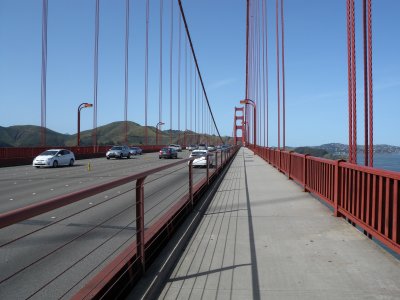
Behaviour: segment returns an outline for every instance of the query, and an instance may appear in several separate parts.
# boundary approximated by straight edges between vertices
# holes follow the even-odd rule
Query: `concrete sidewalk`
[[[167,282],[159,298],[166,299],[400,299],[400,262],[342,219],[333,217],[329,209],[297,185],[246,148],[242,148],[235,159],[213,199],[200,224]]]

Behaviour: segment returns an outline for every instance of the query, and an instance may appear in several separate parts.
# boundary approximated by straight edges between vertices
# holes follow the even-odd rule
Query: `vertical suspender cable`
[[[197,103],[197,74],[195,71],[194,76],[194,131],[196,134],[196,138],[197,136]]]
[[[249,99],[249,77],[249,32],[250,12],[250,0],[247,0],[247,4],[246,25],[246,70],[245,95],[245,99]],[[248,143],[248,137],[249,139],[247,132],[248,124],[248,120],[247,105],[245,105],[245,110],[244,114],[245,122],[245,131],[244,131],[246,135],[245,140],[246,146]]]
[[[42,51],[41,86],[41,146],[46,146],[46,103],[47,81],[47,33],[48,11],[48,0],[43,0],[42,5]]]
[[[373,87],[372,64],[372,0],[368,0],[368,14],[367,12],[368,20],[368,79],[369,89],[368,87],[369,93],[369,166],[373,168],[373,145],[374,147],[373,140]]]
[[[351,57],[351,0],[347,0],[346,12],[347,14],[347,35],[348,69],[348,125],[348,150],[349,162],[352,162],[352,131],[353,133],[352,126],[352,80]]]
[[[93,103],[94,101],[93,110],[93,121],[92,142],[93,146],[97,146],[97,99],[98,77],[98,54],[99,32],[99,13],[100,5],[99,0],[96,0],[95,22],[95,37],[94,58],[94,96]]]
[[[281,0],[281,37],[282,65],[282,113],[283,121],[282,119],[283,130],[282,128],[283,134],[283,148],[285,151],[286,124],[286,120],[285,99],[285,70],[284,49],[284,11],[283,13],[284,0]]]
[[[192,62],[190,61],[190,95],[190,116],[189,114],[190,120],[190,130],[193,131],[193,110],[192,106],[193,100],[193,77],[192,66]]]
[[[367,32],[366,9],[366,0],[363,0],[363,11],[362,15],[363,21],[363,51],[364,57],[363,55],[364,61],[364,165],[368,167],[368,148],[369,150],[368,143],[368,78],[367,55]]]
[[[264,97],[263,95],[264,103],[263,117],[264,123],[264,146],[268,147],[268,129],[269,131],[268,124],[268,41],[267,18],[266,1],[268,0],[263,0],[263,35],[262,33],[263,39],[263,91]]]
[[[353,92],[352,101],[353,123],[352,127],[353,129],[353,156],[352,160],[356,165],[357,161],[357,122],[356,111],[357,113],[356,106],[356,65],[355,42],[355,13],[354,0],[352,0],[351,13],[352,20],[351,24],[352,36],[351,35],[352,41],[352,74],[353,72],[352,81],[352,94]]]
[[[162,115],[162,111],[163,83],[163,0],[160,0],[160,38],[159,43],[160,43],[159,64],[160,73],[159,78],[159,115],[158,119],[159,125],[158,129],[161,130]],[[159,131],[157,131],[156,134],[157,135]]]
[[[280,149],[280,75],[279,71],[280,67],[279,50],[279,19],[278,9],[279,7],[279,0],[276,0],[276,42],[277,62],[277,102],[278,112],[278,149]]]
[[[187,69],[187,39],[185,39],[185,132],[186,132],[188,128],[187,115],[187,107],[188,93],[187,78],[188,74]]]
[[[149,4],[149,0],[146,0],[146,31],[145,52],[145,126],[144,130],[145,134],[145,145],[148,145],[148,131],[147,124],[148,104],[148,65],[149,39],[149,8],[150,10]]]
[[[129,63],[128,65],[129,43],[129,18],[130,4],[130,0],[126,0],[126,21],[125,42],[125,101],[124,110],[125,130],[125,144],[129,143],[128,142],[128,124],[127,120],[128,108],[128,69]]]
[[[178,42],[178,132],[180,132],[180,117],[181,119],[180,112],[181,93],[181,19],[182,18],[178,17],[179,21],[178,25],[179,29]]]
[[[171,20],[170,35],[170,143],[172,143],[172,100],[173,96],[172,85],[173,74],[172,73],[173,53],[173,29],[174,25],[173,18],[173,1],[171,1],[171,9],[170,16]]]

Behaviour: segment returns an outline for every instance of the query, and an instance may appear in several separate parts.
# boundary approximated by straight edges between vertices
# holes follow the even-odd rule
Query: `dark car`
[[[176,149],[175,148],[167,147],[163,147],[159,152],[159,159],[164,158],[178,158],[178,154]]]

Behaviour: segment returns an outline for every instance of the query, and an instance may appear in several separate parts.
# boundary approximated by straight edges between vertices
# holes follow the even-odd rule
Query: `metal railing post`
[[[338,204],[339,199],[340,183],[340,165],[339,167],[340,162],[343,162],[343,160],[337,160],[335,163],[334,185],[334,215],[335,217],[339,217],[342,215],[338,212],[339,202]]]
[[[303,164],[303,179],[304,183],[303,181],[304,192],[307,192],[307,178],[308,174],[307,165],[307,157],[310,155],[306,154],[305,153]]]
[[[144,229],[145,231],[144,222],[144,181],[146,177],[142,177],[136,180],[136,230],[137,238],[136,236],[137,249],[137,253],[143,273],[145,272],[145,251],[144,247],[145,243],[144,236]]]
[[[189,165],[189,200],[191,204],[192,209],[194,205],[193,200],[193,168],[193,160],[190,160]]]
[[[218,170],[218,152],[216,152],[215,155],[215,172],[219,171]]]
[[[209,185],[209,161],[210,157],[208,154],[206,157],[206,164],[207,168],[206,173],[207,181],[207,185]]]

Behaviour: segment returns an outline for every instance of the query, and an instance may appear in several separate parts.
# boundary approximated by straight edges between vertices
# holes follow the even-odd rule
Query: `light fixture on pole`
[[[93,107],[93,104],[84,102],[86,103],[81,103],[78,107],[78,115],[77,122],[78,120],[77,137],[77,146],[80,146],[80,113],[81,109],[89,107]]]
[[[160,122],[157,123],[156,128],[156,145],[158,145],[158,137],[159,133],[158,130],[159,132],[158,126],[164,125],[165,123],[160,121]]]
[[[257,126],[256,119],[256,105],[254,101],[250,99],[245,99],[240,101],[241,104],[249,105],[248,104],[253,106],[254,114],[254,120],[253,129],[254,135],[253,140],[254,146],[255,148],[257,140],[256,131]],[[248,121],[247,124],[248,125],[249,125]],[[246,139],[248,138],[246,135]],[[247,143],[248,145],[248,142]]]

